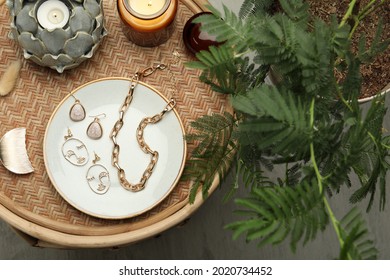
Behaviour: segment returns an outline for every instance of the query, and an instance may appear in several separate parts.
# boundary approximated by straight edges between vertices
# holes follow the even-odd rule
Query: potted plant
[[[375,196],[379,201],[379,207],[382,211],[385,206],[386,175],[390,166],[388,162],[390,139],[381,127],[387,109],[382,95],[375,97],[365,113],[359,102],[361,83],[360,64],[369,62],[375,55],[388,47],[390,40],[381,40],[382,22],[378,23],[376,36],[368,49],[362,36],[357,53],[351,50],[351,37],[356,28],[350,25],[358,1],[351,0],[347,11],[340,22],[334,18],[328,23],[311,16],[306,2],[299,0],[295,1],[279,0],[276,13],[268,14],[275,1],[245,0],[238,17],[225,7],[223,16],[210,6],[214,15],[205,15],[197,19],[204,31],[215,36],[223,45],[199,52],[196,61],[190,62],[188,66],[202,70],[201,80],[210,85],[215,92],[229,95],[235,113],[206,115],[193,122],[194,133],[187,137],[196,144],[184,174],[193,181],[191,200],[200,189],[206,197],[215,176],[224,176],[232,163],[234,183],[226,195],[226,199],[233,197],[241,184],[248,189],[248,197],[235,197],[236,204],[240,207],[241,219],[228,225],[227,228],[233,230],[233,238],[244,235],[247,241],[256,241],[260,244],[277,244],[289,238],[292,251],[299,242],[305,243],[313,239],[328,226],[332,226],[340,242],[340,259],[368,259],[377,257],[377,251],[369,237],[366,224],[359,211],[354,205],[345,205],[350,209],[344,217],[335,217],[329,202],[340,190],[347,188],[351,193],[350,202],[354,204],[368,197],[367,211],[371,209]],[[275,165],[284,166],[285,176],[273,180],[265,172]],[[282,79],[273,84],[263,82],[270,68]],[[360,184],[351,186],[351,176],[357,177]],[[383,5],[386,1],[371,1],[369,5]]]

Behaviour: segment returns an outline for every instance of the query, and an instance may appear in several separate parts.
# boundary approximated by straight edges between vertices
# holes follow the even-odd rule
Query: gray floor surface
[[[0,220],[0,259],[125,259],[234,259],[333,259],[338,257],[339,245],[334,230],[329,226],[323,233],[319,233],[316,239],[303,247],[299,246],[295,254],[291,252],[288,242],[275,246],[268,246],[257,248],[256,243],[246,243],[242,238],[233,242],[231,232],[224,229],[225,225],[236,220],[237,216],[231,212],[236,208],[233,202],[222,204],[222,198],[230,183],[228,178],[222,185],[191,218],[187,224],[179,228],[175,227],[163,233],[160,237],[147,240],[118,249],[86,249],[70,250],[46,249],[31,247],[22,239],[4,222]],[[375,205],[370,213],[365,215],[372,236],[379,251],[379,259],[390,259],[390,243],[388,239],[390,231],[389,204],[384,212],[377,211],[379,206]],[[348,200],[348,194],[341,194],[331,199],[331,204],[337,217],[342,217],[350,207]],[[388,113],[385,127],[390,131],[390,117]],[[360,206],[363,211],[366,205],[364,200]],[[386,104],[390,105],[389,97]],[[228,1],[231,6],[235,3]],[[273,175],[277,176],[277,169]],[[221,0],[214,0],[213,3]],[[390,186],[390,176],[388,180]]]

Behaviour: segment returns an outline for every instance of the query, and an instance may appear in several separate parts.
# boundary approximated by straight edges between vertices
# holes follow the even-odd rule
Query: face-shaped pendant
[[[78,166],[82,166],[86,164],[88,162],[89,158],[88,150],[83,142],[75,138],[71,138],[67,140],[66,140],[62,146],[62,153],[65,159],[72,164]]]
[[[92,190],[93,191],[98,194],[105,194],[108,190],[110,187],[110,179],[108,170],[102,165],[98,164],[96,164],[91,166],[88,170],[86,178],[89,186]]]

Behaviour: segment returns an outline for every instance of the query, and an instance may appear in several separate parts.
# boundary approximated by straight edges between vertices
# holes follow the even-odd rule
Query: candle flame
[[[152,7],[152,1],[150,0],[148,3],[149,8],[151,5]]]

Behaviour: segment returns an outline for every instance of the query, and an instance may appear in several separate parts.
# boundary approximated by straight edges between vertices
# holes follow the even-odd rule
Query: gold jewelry
[[[92,160],[93,165],[88,169],[86,177],[88,184],[91,189],[91,190],[100,195],[104,194],[107,192],[111,185],[109,173],[107,169],[102,165],[100,164],[96,164],[100,159],[100,158],[95,152],[95,157],[93,161]]]
[[[93,122],[90,123],[88,127],[86,132],[89,138],[90,137],[92,139],[97,140],[101,138],[103,134],[103,129],[100,123],[99,115],[100,116],[106,117],[106,114],[103,113],[95,116],[89,116],[94,118]]]
[[[64,137],[65,141],[62,146],[62,153],[65,159],[72,164],[78,166],[82,166],[86,164],[88,162],[89,158],[89,154],[87,149],[85,145],[81,140],[74,138],[72,133],[70,129],[68,127],[68,134]]]
[[[173,98],[171,99],[161,113],[155,115],[155,116],[143,119],[137,129],[137,140],[140,147],[145,153],[150,154],[151,158],[150,162],[143,174],[139,182],[134,184],[130,183],[126,178],[125,172],[119,164],[119,159],[120,147],[117,141],[117,136],[119,132],[124,124],[124,116],[130,105],[133,97],[134,91],[139,82],[140,78],[149,76],[158,70],[163,70],[168,67],[164,64],[159,64],[154,67],[149,67],[140,72],[136,72],[131,79],[129,91],[119,111],[119,119],[115,124],[111,132],[110,137],[114,145],[112,155],[112,165],[117,169],[119,181],[122,187],[130,191],[137,192],[143,190],[145,186],[145,184],[152,174],[155,166],[158,160],[158,152],[151,150],[149,146],[145,142],[143,138],[143,132],[146,126],[151,123],[156,123],[160,121],[166,113],[170,111],[175,107],[176,103]]]
[[[69,116],[71,120],[77,122],[81,121],[85,119],[86,113],[85,109],[79,100],[72,95],[71,96],[75,99],[75,103],[72,106],[69,112]]]

